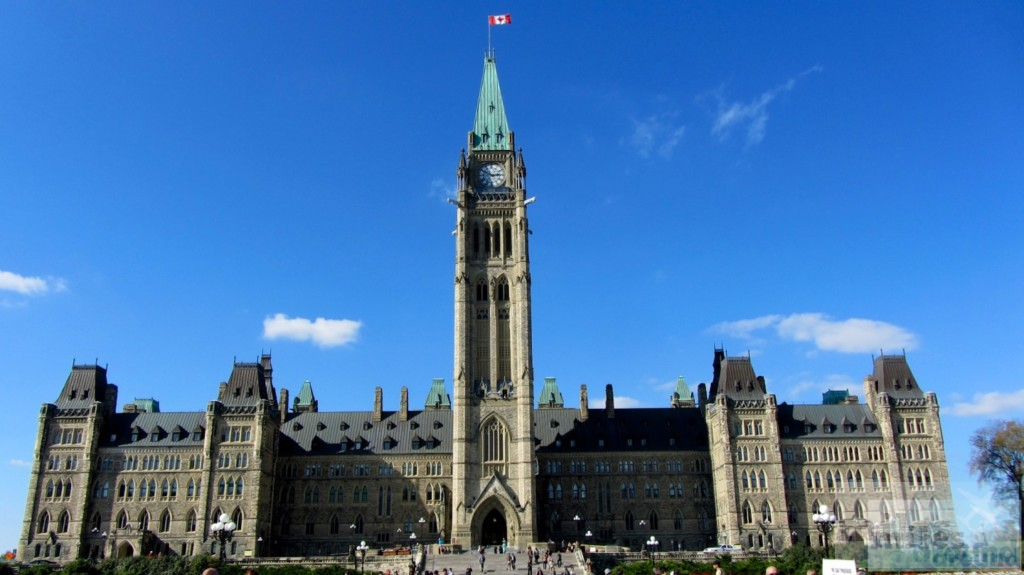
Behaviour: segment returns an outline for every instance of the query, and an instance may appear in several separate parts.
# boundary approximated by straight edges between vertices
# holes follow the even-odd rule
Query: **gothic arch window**
[[[772,510],[771,506],[768,501],[764,501],[761,506],[762,522],[767,523],[772,523]]]
[[[504,254],[507,258],[512,256],[512,227],[510,222],[505,222],[504,227],[504,240],[503,242]]]
[[[243,495],[243,478],[239,477],[236,481],[236,495],[240,497]],[[319,496],[319,491],[317,488],[316,495],[318,499]]]
[[[508,450],[508,433],[504,424],[497,417],[493,417],[484,422],[482,429],[482,459],[485,475],[496,474],[505,475]]]
[[[929,503],[929,512],[931,521],[941,521],[941,511],[939,506],[936,500],[932,498]]]
[[[93,517],[92,524],[92,528],[99,531],[102,523],[102,517],[100,513],[96,512]]]
[[[864,519],[865,515],[864,508],[862,503],[859,499],[855,501],[854,508],[854,519]]]
[[[480,253],[480,236],[479,227],[475,224],[472,229],[472,253],[474,258],[478,258]]]
[[[704,508],[698,508],[698,529],[702,531],[707,531],[709,528],[709,518],[707,513]]]
[[[197,523],[197,515],[194,509],[189,512],[186,518],[186,532],[192,532],[196,531]]]
[[[741,478],[742,488],[746,492],[749,488],[749,484],[748,475],[746,471],[743,471]]]
[[[749,501],[744,501],[742,508],[742,520],[744,524],[749,524],[753,522],[753,515],[752,508]]]
[[[841,471],[837,470],[835,474],[836,490],[839,491],[843,491],[843,479]]]
[[[57,532],[62,533],[67,533],[69,529],[70,519],[70,514],[65,510],[58,515],[57,528]]]
[[[336,514],[332,514],[329,523],[329,531],[331,535],[339,535],[340,522],[338,517]]]
[[[171,522],[171,515],[169,511],[165,509],[162,513],[160,518],[159,527],[159,532],[166,532],[170,530]]]
[[[766,474],[762,469],[758,475],[759,488],[763,490],[768,488],[767,487]]]
[[[855,475],[856,481],[856,490],[863,490],[863,477],[861,471],[857,470]],[[852,488],[852,484],[850,487]]]
[[[880,481],[878,471],[874,470],[872,474],[872,481],[873,489],[877,492],[880,488]]]
[[[191,498],[195,496],[196,495],[195,490],[195,484],[193,480],[194,479],[189,479],[189,481],[187,485],[187,497]]]
[[[356,527],[355,528],[355,532],[359,534],[364,533],[364,520],[362,514],[357,515],[354,523]]]
[[[171,499],[175,499],[177,495],[178,484],[176,479],[172,479],[170,486],[170,491],[169,496]]]
[[[806,488],[808,489],[812,489],[813,487],[813,483],[812,476],[809,470],[805,474],[806,484]]]
[[[884,499],[880,503],[880,514],[882,521],[887,522],[891,520],[891,514],[890,509],[888,504]]]
[[[677,530],[681,530],[683,525],[683,521],[684,517],[682,512],[680,510],[676,510],[674,515],[673,524],[673,529]]]
[[[624,518],[625,524],[625,530],[634,530],[634,517],[631,511],[627,511]]]
[[[828,471],[826,474],[826,483],[828,491],[834,491],[835,487],[832,471]]]
[[[126,511],[122,510],[116,517],[115,524],[118,529],[126,529],[130,521]]]
[[[150,516],[148,510],[143,510],[139,517],[138,528],[141,531],[145,531],[149,529],[149,524]]]
[[[231,516],[231,521],[235,523],[237,531],[241,532],[243,531],[244,515],[241,508],[236,508],[233,512]]]
[[[919,501],[915,498],[912,502],[910,506],[910,518],[911,522],[916,522],[921,521],[921,511]]]
[[[815,489],[820,489],[821,487],[821,477],[819,472],[815,470],[814,475],[814,485]]]
[[[650,529],[654,530],[658,530],[658,520],[659,520],[657,512],[654,510],[652,510],[649,515],[648,520],[649,526],[650,524]]]
[[[431,533],[438,533],[438,517],[436,513],[431,513],[430,518],[428,524],[428,531]]]
[[[126,498],[130,499],[134,498],[135,488],[135,484],[134,480],[129,480],[127,487],[127,491]]]
[[[837,499],[833,504],[833,513],[835,516],[837,521],[843,521],[844,517],[844,510],[842,505]]]

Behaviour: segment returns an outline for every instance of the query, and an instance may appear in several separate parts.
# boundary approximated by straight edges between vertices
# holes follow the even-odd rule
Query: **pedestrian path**
[[[574,553],[566,552],[561,553],[562,563],[560,567],[553,561],[550,568],[544,563],[532,566],[533,574],[527,571],[530,562],[526,550],[514,552],[516,558],[514,570],[508,567],[506,554],[499,552],[494,554],[494,546],[485,550],[483,564],[480,563],[480,554],[476,551],[465,551],[460,553],[442,554],[435,554],[432,549],[427,549],[421,562],[424,572],[435,572],[442,573],[445,568],[456,575],[490,575],[512,575],[516,573],[523,575],[538,575],[538,569],[545,575],[584,575],[585,569],[578,565]],[[557,558],[558,553],[552,553],[552,557]],[[540,556],[543,560],[544,555],[542,551]]]

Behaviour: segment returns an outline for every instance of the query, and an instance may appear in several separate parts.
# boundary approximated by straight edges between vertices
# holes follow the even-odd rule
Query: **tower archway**
[[[504,514],[500,508],[495,508],[485,515],[481,525],[480,538],[480,544],[487,546],[491,546],[500,545],[503,540],[507,540],[508,536],[507,523]]]

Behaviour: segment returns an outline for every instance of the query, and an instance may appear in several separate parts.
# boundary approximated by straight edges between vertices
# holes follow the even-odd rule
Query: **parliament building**
[[[454,357],[451,386],[435,378],[424,401],[411,404],[406,387],[389,410],[378,386],[370,411],[321,411],[311,383],[305,382],[296,394],[275,387],[271,356],[234,364],[226,381],[208,389],[210,400],[202,411],[162,413],[156,400],[134,401],[118,408],[118,391],[100,365],[74,365],[55,402],[42,404],[18,557],[67,560],[148,554],[226,553],[229,557],[346,555],[361,540],[376,548],[440,542],[465,548],[508,541],[513,547],[553,540],[639,548],[653,536],[661,551],[692,550],[727,543],[770,553],[797,543],[824,544],[811,516],[824,504],[838,519],[830,540],[894,547],[943,536],[955,526],[937,397],[921,388],[903,354],[875,357],[860,396],[830,391],[820,404],[787,404],[770,392],[749,357],[735,357],[714,348],[707,380],[692,392],[682,377],[662,408],[616,408],[612,386],[605,387],[603,406],[591,408],[586,385],[564,397],[555,378],[534,381],[529,228],[525,159],[507,122],[494,57],[487,55],[474,120],[458,162],[454,258]],[[209,529],[225,513],[237,527],[223,551]]]

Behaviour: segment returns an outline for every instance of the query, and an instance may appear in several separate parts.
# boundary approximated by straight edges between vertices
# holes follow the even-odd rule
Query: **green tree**
[[[996,422],[978,430],[971,438],[972,454],[969,465],[970,470],[978,476],[979,482],[991,485],[998,499],[1004,501],[1015,501],[1017,505],[1018,519],[1018,530],[1024,539],[1024,460],[1024,420],[1005,420]]]

